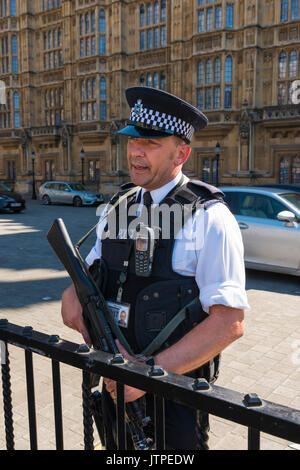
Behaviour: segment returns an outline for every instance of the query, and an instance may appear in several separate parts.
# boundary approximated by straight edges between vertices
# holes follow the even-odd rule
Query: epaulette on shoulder
[[[199,180],[191,180],[187,182],[187,187],[193,191],[193,190],[197,192],[198,189],[202,192],[204,191],[212,197],[215,198],[221,198],[221,200],[224,196],[224,193],[218,188],[214,186]]]
[[[137,186],[131,182],[127,182],[127,183],[122,184],[119,191],[113,195],[109,202],[111,203],[109,204],[114,204],[117,200],[118,198],[124,194],[129,190]]]

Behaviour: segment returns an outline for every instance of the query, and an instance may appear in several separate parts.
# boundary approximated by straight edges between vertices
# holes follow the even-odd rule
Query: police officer
[[[128,233],[123,237],[118,226],[115,240],[104,236],[106,221],[99,225],[97,241],[86,260],[90,266],[100,257],[108,273],[108,280],[105,297],[126,307],[128,313],[126,327],[120,328],[130,347],[130,353],[118,342],[119,351],[130,360],[141,360],[136,356],[146,350],[147,356],[142,359],[149,364],[156,364],[171,372],[206,378],[212,383],[218,375],[220,352],[244,333],[244,311],[249,308],[245,291],[245,275],[241,234],[235,219],[223,202],[221,190],[198,181],[190,181],[182,172],[182,166],[187,160],[191,150],[190,143],[194,132],[207,126],[207,117],[193,106],[177,97],[163,91],[146,87],[132,87],[126,90],[127,101],[131,109],[130,123],[118,133],[127,136],[127,158],[132,183],[124,186],[111,202],[128,193],[127,228],[141,213],[144,202],[149,214],[148,223],[150,227],[154,208],[160,209],[164,203],[171,211],[179,207],[184,213],[185,207],[189,207],[189,214],[180,230],[172,228],[168,237],[162,237],[162,217],[156,219],[157,229],[152,263],[146,276],[139,272],[134,241]],[[168,449],[207,449],[208,415],[167,400],[166,405],[166,444]],[[90,340],[82,319],[81,310],[74,287],[70,286],[64,293],[62,299],[62,315],[65,324],[81,332],[86,342]],[[151,416],[154,405],[146,393],[129,386],[125,386],[125,401],[130,402],[144,396]],[[116,383],[105,378],[106,393],[116,399]],[[136,207],[134,215],[129,216],[129,208]]]

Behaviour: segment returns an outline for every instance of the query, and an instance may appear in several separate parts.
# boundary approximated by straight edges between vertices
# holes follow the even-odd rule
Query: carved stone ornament
[[[67,147],[70,134],[68,127],[65,124],[62,129],[61,134],[62,145],[63,147]]]
[[[245,100],[243,104],[243,108],[244,108],[241,114],[239,121],[239,130],[241,139],[248,139],[249,137],[251,121],[251,116],[247,108],[248,104],[246,100]]]
[[[21,129],[20,131],[21,145],[24,150],[27,147],[28,143],[30,140],[30,135],[28,131],[24,129]]]

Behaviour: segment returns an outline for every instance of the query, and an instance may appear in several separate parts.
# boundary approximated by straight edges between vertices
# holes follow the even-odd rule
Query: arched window
[[[284,51],[280,53],[279,58],[279,78],[284,78],[286,77],[287,59],[286,54]]]
[[[160,87],[162,90],[166,90],[166,76],[165,72],[161,72],[160,77]]]
[[[105,12],[104,10],[100,10],[99,19],[99,32],[101,33],[105,33],[106,31],[106,25],[105,16]]]
[[[100,120],[106,120],[107,118],[107,111],[106,102],[107,96],[106,83],[106,79],[103,77],[101,77],[100,80]]]
[[[149,3],[147,6],[147,25],[151,25],[152,23],[152,5]]]
[[[17,12],[16,11],[16,0],[10,0],[10,12],[11,16],[16,16]]]
[[[17,36],[15,35],[13,35],[11,39],[11,43],[12,59],[12,72],[14,73],[18,73],[18,49]]]
[[[19,94],[18,92],[14,92],[13,97],[14,116],[14,128],[20,128],[20,103]]]
[[[95,13],[93,10],[91,13],[91,32],[95,32]]]
[[[297,53],[296,51],[292,51],[290,54],[289,59],[289,77],[296,77],[297,75]]]
[[[299,157],[295,157],[297,158],[294,158],[292,166],[292,184],[300,184],[300,159]]]
[[[91,86],[90,79],[88,79],[86,83],[86,96],[88,100],[91,96]]]
[[[227,56],[225,62],[225,83],[231,83],[232,81],[232,58],[229,56]]]
[[[282,184],[288,184],[289,182],[289,164],[287,159],[286,158],[282,158],[280,161],[279,176],[279,183]]]
[[[157,2],[155,2],[154,7],[154,14],[153,23],[156,24],[159,22],[159,3]]]
[[[17,36],[15,35],[13,35],[12,38],[12,54],[17,54],[18,52],[17,40]]]
[[[299,17],[299,0],[291,0],[291,18],[292,20],[300,18]]]
[[[202,85],[204,82],[204,66],[203,61],[199,61],[197,65],[197,85]]]
[[[197,89],[197,108],[201,110],[202,108],[203,110],[203,89]]]
[[[156,72],[154,73],[153,82],[153,87],[155,88],[159,88],[159,76],[158,72]]]
[[[96,78],[92,79],[92,98],[96,98],[96,79],[94,79]]]
[[[152,76],[149,72],[147,75],[147,85],[148,87],[152,87]]]
[[[211,84],[212,82],[212,59],[208,59],[206,62],[205,82],[207,84]]]
[[[218,58],[216,58],[214,62],[214,83],[220,83],[221,77],[221,70],[220,59]]]
[[[288,0],[281,0],[281,13],[280,20],[281,22],[289,20],[288,19],[288,2],[289,4]]]
[[[145,8],[143,4],[140,8],[140,27],[144,27],[145,25]]]
[[[161,22],[165,22],[166,20],[166,2],[167,1],[163,0],[161,2]]]
[[[234,5],[232,4],[226,4],[226,27],[229,28],[233,28],[234,22]]]
[[[101,77],[100,82],[100,99],[106,99],[106,79],[103,77]]]
[[[142,74],[140,77],[140,86],[145,86],[145,76]]]
[[[100,32],[99,39],[99,54],[102,55],[106,55],[106,34],[105,36],[106,30],[106,21],[105,14],[104,10],[101,10],[99,16],[99,34]]]
[[[79,20],[79,24],[80,36],[84,34],[84,18],[82,14],[81,13]]]
[[[89,15],[87,12],[85,15],[85,33],[88,34],[90,30],[90,22]]]

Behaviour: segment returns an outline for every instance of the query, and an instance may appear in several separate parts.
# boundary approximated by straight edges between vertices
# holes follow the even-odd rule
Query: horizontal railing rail
[[[175,400],[182,404],[248,427],[248,449],[260,449],[260,433],[262,432],[288,440],[294,443],[300,443],[300,412],[295,409],[261,399],[254,393],[245,394],[207,383],[204,379],[195,379],[167,372],[158,366],[150,367],[138,362],[127,361],[120,355],[115,356],[61,339],[56,335],[48,335],[34,330],[30,327],[23,327],[10,323],[5,319],[0,321],[0,338],[2,349],[2,380],[6,442],[7,449],[14,449],[13,410],[11,396],[10,365],[8,344],[23,348],[25,352],[26,375],[30,440],[31,449],[37,449],[37,430],[34,388],[34,374],[32,357],[33,353],[48,357],[52,362],[53,394],[56,440],[56,449],[63,449],[62,406],[60,376],[60,362],[83,370],[83,378],[82,390],[83,398],[84,442],[85,449],[93,449],[93,416],[90,398],[92,385],[91,380],[93,374],[113,379],[118,382],[117,395],[118,449],[126,449],[126,437],[124,411],[124,383],[154,394],[155,404],[155,423],[156,449],[165,449],[163,409],[165,399]]]

